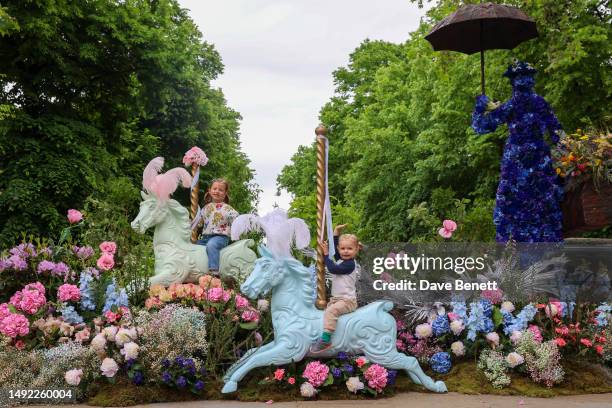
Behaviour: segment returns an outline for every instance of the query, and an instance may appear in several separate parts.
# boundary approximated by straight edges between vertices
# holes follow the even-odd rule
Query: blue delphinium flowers
[[[75,309],[74,306],[65,306],[61,309],[62,317],[65,322],[72,324],[80,324],[84,322],[83,318],[81,317]]]
[[[126,291],[122,287],[119,291],[116,284],[115,278],[113,278],[112,282],[107,286],[106,291],[106,300],[103,308],[103,312],[109,311],[114,306],[119,307],[123,306],[128,307],[128,297]]]
[[[87,310],[92,311],[96,308],[94,297],[94,290],[91,283],[94,279],[92,275],[89,271],[82,271],[80,275],[79,285],[80,295],[81,296],[80,305],[83,310]]]
[[[512,86],[512,97],[506,102],[487,113],[489,98],[484,95],[478,96],[472,118],[472,126],[476,133],[481,134],[493,132],[501,124],[508,123],[509,136],[505,145],[502,158],[500,179],[496,196],[496,206],[494,212],[494,222],[496,226],[496,240],[502,243],[512,239],[518,242],[562,242],[562,215],[560,204],[563,197],[563,190],[559,178],[553,169],[549,146],[544,139],[544,133],[548,132],[553,143],[558,143],[561,126],[547,102],[533,91],[535,69],[525,62],[518,62],[509,67],[504,75],[510,79]]]
[[[444,374],[448,373],[452,367],[451,360],[449,353],[443,352],[436,352],[430,359],[430,365],[433,371],[437,373]]]
[[[537,312],[536,307],[532,304],[527,304],[515,317],[509,312],[502,309],[501,311],[503,318],[504,333],[507,335],[511,335],[515,331],[522,331],[526,329],[529,323],[535,316]]]

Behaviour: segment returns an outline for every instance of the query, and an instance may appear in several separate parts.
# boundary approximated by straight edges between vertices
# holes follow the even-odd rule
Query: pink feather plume
[[[174,168],[162,174],[158,174],[163,165],[164,159],[160,157],[157,157],[150,162],[146,167],[143,173],[143,186],[147,191],[156,195],[160,202],[166,202],[175,191],[180,183],[185,187],[189,187],[192,181],[191,175],[184,168]]]

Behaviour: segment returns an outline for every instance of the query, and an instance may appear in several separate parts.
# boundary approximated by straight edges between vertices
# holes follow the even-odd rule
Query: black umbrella
[[[538,36],[535,22],[517,7],[488,3],[463,5],[452,14],[437,23],[425,39],[429,41],[436,51],[443,50],[459,51],[463,53],[470,54],[480,51],[481,55],[481,85],[482,93],[485,94],[484,59],[484,50],[491,49],[511,49],[523,42]]]

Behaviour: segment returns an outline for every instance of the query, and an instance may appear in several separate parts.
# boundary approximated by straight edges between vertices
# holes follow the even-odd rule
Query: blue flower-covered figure
[[[553,169],[549,146],[544,139],[544,134],[548,132],[553,143],[558,143],[561,126],[548,103],[533,90],[535,69],[527,62],[517,62],[509,66],[504,75],[509,78],[512,85],[512,97],[506,102],[500,105],[492,104],[486,95],[478,96],[472,118],[472,127],[479,134],[491,133],[501,124],[508,123],[509,137],[505,145],[501,165],[501,174],[496,196],[496,205],[494,213],[494,222],[496,226],[496,240],[502,243],[512,239],[518,242],[562,242],[562,215],[560,204],[563,197],[563,190],[559,178]]]

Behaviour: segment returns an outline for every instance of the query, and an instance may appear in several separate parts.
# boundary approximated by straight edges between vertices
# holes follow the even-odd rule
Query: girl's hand
[[[334,229],[334,235],[338,235],[346,228],[348,224],[338,224]]]
[[[328,242],[326,241],[319,241],[319,245],[323,246],[322,247],[323,254],[324,256],[328,256],[329,255],[329,251]]]
[[[497,101],[489,101],[486,108],[486,111],[492,111],[496,109],[500,106],[501,106],[501,102]]]

